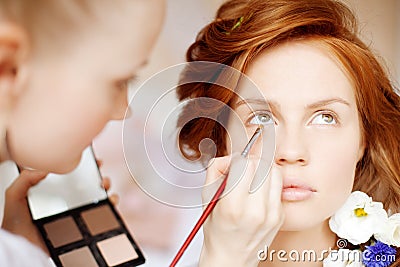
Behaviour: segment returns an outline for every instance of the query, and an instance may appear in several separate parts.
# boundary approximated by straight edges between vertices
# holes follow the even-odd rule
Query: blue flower
[[[363,264],[367,267],[385,267],[389,266],[395,261],[396,253],[396,249],[382,242],[378,241],[373,245],[371,246],[366,246],[366,250],[363,253]]]

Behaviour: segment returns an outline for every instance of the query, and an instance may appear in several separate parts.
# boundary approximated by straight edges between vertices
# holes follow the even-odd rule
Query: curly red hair
[[[353,84],[361,124],[362,136],[365,143],[364,155],[357,165],[354,189],[364,191],[378,201],[382,201],[391,212],[400,212],[400,98],[390,81],[387,74],[375,55],[371,51],[359,38],[356,20],[350,9],[341,2],[332,0],[230,0],[223,4],[218,11],[215,20],[203,28],[187,52],[187,61],[207,61],[225,64],[245,73],[249,63],[263,51],[286,42],[301,40],[315,40],[325,46],[339,63]],[[200,142],[207,137],[213,140],[216,146],[216,156],[226,155],[226,132],[222,124],[226,123],[230,113],[222,106],[215,107],[187,104],[177,121],[180,128],[179,144],[184,155],[190,158],[199,158],[201,154],[199,148]],[[216,99],[228,107],[232,106],[235,95],[231,90],[209,83],[191,83],[178,86],[177,94],[180,101],[202,97]],[[211,82],[218,78],[219,73],[203,71],[203,79]],[[199,75],[198,70],[186,69],[181,76]],[[217,112],[216,120],[202,117],[210,111]],[[186,120],[189,116],[193,118],[193,114],[199,115],[194,119]]]

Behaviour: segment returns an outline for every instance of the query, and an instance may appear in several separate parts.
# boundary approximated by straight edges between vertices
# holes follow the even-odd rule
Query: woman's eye
[[[273,119],[271,115],[266,113],[261,113],[257,114],[253,114],[255,115],[249,120],[249,124],[257,125],[261,125],[272,124],[274,123]]]
[[[333,115],[328,113],[321,113],[313,118],[312,123],[312,124],[325,125],[332,125],[337,124],[337,121]]]

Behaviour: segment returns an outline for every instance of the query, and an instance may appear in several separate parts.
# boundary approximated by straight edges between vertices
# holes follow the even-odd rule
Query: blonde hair
[[[56,44],[68,46],[68,36],[73,36],[78,39],[79,33],[89,25],[93,25],[96,20],[116,8],[122,8],[120,3],[129,3],[129,1],[89,0],[10,0],[0,0],[0,20],[7,20],[17,24],[25,30],[33,47],[35,47],[42,43],[56,45]]]
[[[316,41],[326,47],[340,64],[353,84],[361,126],[362,137],[365,143],[364,155],[357,165],[353,190],[361,190],[372,196],[374,200],[383,202],[386,209],[396,212],[400,212],[400,98],[384,70],[370,49],[359,39],[356,19],[348,7],[338,1],[326,0],[231,0],[223,4],[218,11],[215,20],[203,28],[187,52],[187,61],[209,61],[229,65],[245,73],[249,63],[263,51],[286,42],[301,40],[311,40]],[[188,115],[193,116],[193,112],[204,113],[201,108],[188,105],[183,111],[177,125],[182,128],[178,140],[183,154],[190,158],[200,157],[199,144],[205,138],[213,139],[217,147],[217,156],[226,155],[226,132],[221,125],[207,118],[198,118],[186,123]],[[216,99],[231,107],[234,96],[229,90],[223,90],[215,85],[203,83],[182,84],[177,91],[179,100],[203,97]],[[226,123],[227,117],[222,108],[217,121]],[[216,78],[210,76],[210,81]]]

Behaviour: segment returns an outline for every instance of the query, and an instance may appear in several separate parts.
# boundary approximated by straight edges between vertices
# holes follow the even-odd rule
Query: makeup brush
[[[197,233],[216,205],[226,186],[228,176],[226,176],[213,197],[208,205],[202,214],[198,221],[180,249],[171,263],[169,267],[175,267],[177,263]],[[263,125],[260,125],[255,132],[243,150],[240,156],[246,157],[254,144],[262,133]]]

